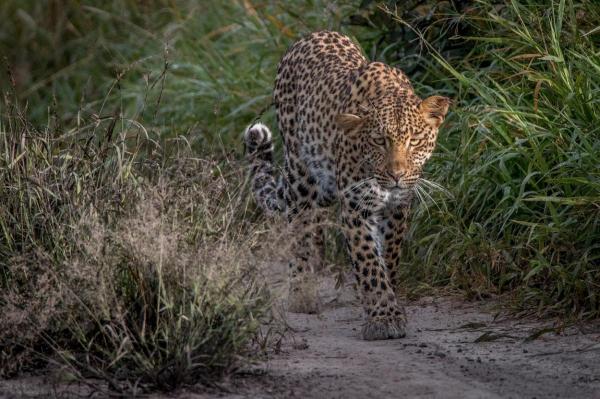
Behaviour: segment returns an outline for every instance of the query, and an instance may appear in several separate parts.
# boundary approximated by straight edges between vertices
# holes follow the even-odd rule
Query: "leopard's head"
[[[375,180],[382,189],[389,193],[400,194],[411,191],[421,175],[424,164],[430,158],[435,147],[439,129],[448,111],[450,100],[442,96],[432,96],[422,100],[412,93],[412,92],[382,97],[366,106],[362,106],[365,112],[356,113],[343,113],[336,116],[336,123],[351,139],[354,147],[360,154],[360,166],[367,175]]]

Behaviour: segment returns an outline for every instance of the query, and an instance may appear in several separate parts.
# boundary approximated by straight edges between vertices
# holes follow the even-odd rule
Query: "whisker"
[[[426,186],[431,189],[438,191],[442,193],[448,197],[453,198],[453,196],[451,192],[438,183],[429,180],[422,177],[418,179],[418,183],[420,183],[425,186]]]
[[[427,191],[423,190],[422,189],[422,193],[437,207],[440,212],[441,210],[441,209],[438,204],[435,200]]]
[[[350,191],[353,191],[358,190],[369,183],[374,179],[372,178],[367,178],[352,184],[343,190],[342,190],[341,194],[344,194]]]
[[[427,204],[423,196],[423,188],[418,185],[415,186],[415,191],[420,201],[420,205],[421,209],[424,209],[427,214],[429,220],[431,216],[429,212]]]

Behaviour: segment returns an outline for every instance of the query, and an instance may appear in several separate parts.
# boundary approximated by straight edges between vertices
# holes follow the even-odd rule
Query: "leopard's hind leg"
[[[288,310],[297,313],[318,313],[320,309],[320,301],[318,295],[318,279],[315,272],[322,269],[324,249],[322,221],[324,215],[323,210],[319,208],[315,201],[310,200],[317,187],[306,181],[297,170],[288,170],[288,179],[294,183],[286,185],[286,211],[291,233],[291,258],[289,262],[289,287]]]
[[[290,226],[289,247],[290,252],[289,271],[289,290],[288,307],[291,312],[304,313],[317,313],[321,307],[317,292],[318,284],[314,271],[320,269],[323,261],[323,230],[321,224],[321,212],[313,198],[318,190],[315,180],[310,178],[308,170],[297,161],[292,165],[287,161],[285,167],[285,177],[277,171],[273,161],[273,144],[271,131],[261,123],[249,126],[244,133],[246,156],[250,162],[250,172],[252,180],[252,191],[257,204],[269,215],[285,213]]]

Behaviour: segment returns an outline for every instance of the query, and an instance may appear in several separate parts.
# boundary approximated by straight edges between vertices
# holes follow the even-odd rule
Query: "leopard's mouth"
[[[396,206],[406,204],[412,197],[412,193],[414,188],[414,184],[406,184],[406,182],[387,179],[376,178],[373,185],[371,186],[372,192],[376,194],[381,205],[388,206]]]
[[[412,184],[406,184],[405,182],[399,181],[394,181],[382,186],[383,189],[390,192],[408,192],[412,190],[413,186]]]

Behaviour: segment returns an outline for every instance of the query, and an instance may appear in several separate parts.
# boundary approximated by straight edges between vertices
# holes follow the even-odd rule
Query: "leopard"
[[[248,126],[244,132],[245,155],[249,165],[252,192],[256,203],[269,216],[284,214],[294,236],[288,267],[289,281],[288,311],[299,313],[318,313],[322,307],[314,282],[316,271],[323,265],[323,209],[335,206],[365,317],[361,333],[363,340],[397,339],[406,336],[406,313],[396,292],[401,249],[406,236],[411,205],[422,176],[423,167],[434,151],[440,127],[446,118],[451,101],[447,96],[435,95],[422,99],[416,94],[407,75],[398,68],[379,61],[368,61],[358,45],[346,35],[332,31],[318,31],[305,36],[290,46],[279,63],[275,80],[272,101],[283,148],[283,169],[274,162],[274,139],[271,131],[264,123],[257,121]]]

